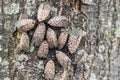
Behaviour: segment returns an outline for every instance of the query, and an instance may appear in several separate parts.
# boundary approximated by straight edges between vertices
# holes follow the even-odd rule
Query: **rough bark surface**
[[[69,0],[65,0],[67,5],[62,6],[62,0],[10,0],[0,0],[0,80],[45,80],[44,75],[44,65],[51,59],[55,61],[56,70],[55,79],[53,80],[59,80],[63,72],[62,68],[56,59],[54,55],[55,54],[50,53],[50,54],[46,60],[42,59],[36,57],[36,54],[32,52],[34,49],[34,47],[31,47],[29,52],[25,53],[19,50],[19,40],[21,35],[20,33],[15,31],[15,22],[22,18],[22,19],[29,18],[36,20],[37,18],[37,11],[40,3],[46,1],[44,2],[49,2],[52,7],[52,17],[55,16],[60,15],[69,16],[72,20],[70,26],[73,28],[77,27],[76,28],[80,29],[83,33],[83,37],[78,49],[76,53],[70,57],[72,61],[74,69],[74,73],[71,79],[74,80],[120,80],[120,48],[120,16],[120,0],[80,0],[80,1],[85,4],[81,4],[80,9],[77,13],[73,12],[78,6],[71,6],[71,3],[73,3],[78,0],[70,0],[71,2],[69,6]],[[33,33],[31,32],[27,34],[31,35]]]

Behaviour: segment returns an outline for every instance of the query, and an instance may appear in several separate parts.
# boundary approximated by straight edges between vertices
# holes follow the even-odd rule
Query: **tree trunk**
[[[66,16],[68,17],[70,21],[68,33],[74,32],[74,28],[81,31],[83,36],[78,49],[77,50],[73,55],[69,54],[67,55],[71,58],[72,62],[72,66],[74,67],[74,72],[72,76],[71,80],[120,80],[120,53],[119,49],[120,47],[119,43],[120,31],[120,0],[45,0],[1,0],[0,3],[0,80],[45,80],[44,75],[44,67],[49,60],[52,59],[55,63],[56,71],[54,80],[58,80],[62,77],[63,69],[60,65],[56,59],[55,54],[50,54],[56,51],[53,50],[49,55],[47,59],[42,59],[37,57],[35,53],[31,51],[25,54],[24,53],[24,52],[19,49],[20,34],[16,29],[15,25],[16,21],[20,20],[21,19],[29,18],[33,19],[37,21],[37,13],[39,5],[43,2],[47,2],[52,6],[51,10],[51,14],[50,17],[61,15]],[[28,33],[31,39],[33,37],[29,34],[31,34],[34,32],[32,31]],[[30,50],[33,50],[33,47],[31,47]]]

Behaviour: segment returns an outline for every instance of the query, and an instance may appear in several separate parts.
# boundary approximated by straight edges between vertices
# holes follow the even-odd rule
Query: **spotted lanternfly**
[[[18,21],[17,21],[15,25],[16,25],[17,29],[21,32],[27,31],[31,30],[34,26],[35,24],[35,20],[29,19],[22,19]]]
[[[49,50],[47,41],[43,41],[45,42],[42,42],[41,46],[39,47],[37,55],[39,56],[37,57],[43,58],[47,58],[47,55]]]
[[[66,18],[68,17],[62,16],[57,16],[52,18],[48,21],[48,25],[49,24],[54,27],[66,27],[69,23],[68,19]]]
[[[68,37],[68,33],[64,31],[63,33],[62,31],[58,39],[58,49],[62,49],[64,47]]]
[[[80,43],[82,36],[80,33],[78,36],[73,34],[70,34],[68,42],[68,49],[72,55],[75,51],[76,51]]]
[[[27,34],[27,33],[24,32],[24,34],[23,32],[20,40],[20,49],[26,52],[27,50],[28,52],[29,46],[29,42],[30,44],[29,38]]]
[[[47,35],[47,39],[49,46],[50,49],[56,48],[58,46],[57,37],[55,31],[50,28],[48,28]]]
[[[71,65],[71,61],[69,57],[64,53],[60,51],[56,51],[56,56],[59,62],[62,66],[65,70],[66,69]]]
[[[51,8],[49,4],[50,3],[43,2],[45,3],[40,4],[38,11],[37,18],[39,21],[42,21],[48,18],[50,13]]]
[[[53,80],[55,75],[55,66],[53,61],[51,60],[49,61],[48,61],[45,67],[44,73],[45,77],[46,80]]]
[[[40,23],[37,27],[35,31],[33,36],[32,43],[33,45],[38,46],[43,42],[45,34],[46,28],[45,24],[44,23]]]

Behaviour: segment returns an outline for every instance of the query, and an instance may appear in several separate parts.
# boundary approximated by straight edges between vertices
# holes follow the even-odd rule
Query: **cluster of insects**
[[[20,49],[26,52],[29,50],[31,44],[36,47],[38,47],[37,56],[41,58],[47,58],[47,57],[49,53],[50,49],[57,49],[55,53],[57,59],[59,63],[60,63],[64,70],[63,74],[65,75],[60,79],[63,80],[67,80],[69,72],[71,69],[71,61],[69,57],[62,51],[66,45],[67,43],[68,51],[68,52],[72,54],[75,53],[78,47],[82,37],[80,33],[78,36],[77,36],[71,33],[70,34],[68,33],[64,30],[60,32],[59,36],[56,34],[57,32],[58,31],[53,29],[56,28],[63,29],[68,26],[69,22],[68,18],[65,16],[56,16],[51,18],[50,17],[51,6],[48,3],[44,2],[42,3],[41,3],[38,10],[37,19],[39,22],[39,23],[36,28],[33,35],[31,42],[29,36],[27,33],[27,32],[32,30],[36,25],[35,26],[36,21],[32,19],[22,19],[18,21],[17,20],[16,26],[18,31],[22,33],[22,35],[20,41]],[[47,80],[53,80],[55,75],[55,65],[53,59],[49,60],[45,66],[44,74],[46,79]],[[52,27],[46,27],[45,23],[49,24]],[[44,21],[49,18],[50,18],[46,23],[44,22]]]

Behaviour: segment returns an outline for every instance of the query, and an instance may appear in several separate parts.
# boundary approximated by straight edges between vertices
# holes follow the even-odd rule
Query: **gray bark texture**
[[[44,75],[44,69],[47,62],[52,59],[55,63],[55,76],[54,80],[120,80],[120,50],[119,52],[120,46],[120,0],[0,0],[0,80],[45,80]],[[69,71],[70,77],[69,79],[64,79],[60,78],[64,75],[63,73],[64,71],[62,67],[57,60],[55,56],[55,50],[51,50],[49,54],[47,59],[42,59],[37,57],[36,52],[34,49],[34,47],[30,47],[30,48],[29,52],[25,53],[19,49],[20,34],[16,29],[15,24],[19,19],[23,19],[30,18],[37,21],[37,13],[39,5],[43,2],[48,2],[51,6],[52,13],[50,17],[61,15],[69,17],[71,21],[68,30],[67,28],[68,33],[71,33],[82,32],[82,39],[79,46],[77,50],[74,54],[67,54],[70,58],[72,62],[73,70],[73,71],[70,75]],[[32,35],[34,31],[29,31],[31,32],[28,32],[30,38],[32,38],[31,34]]]

